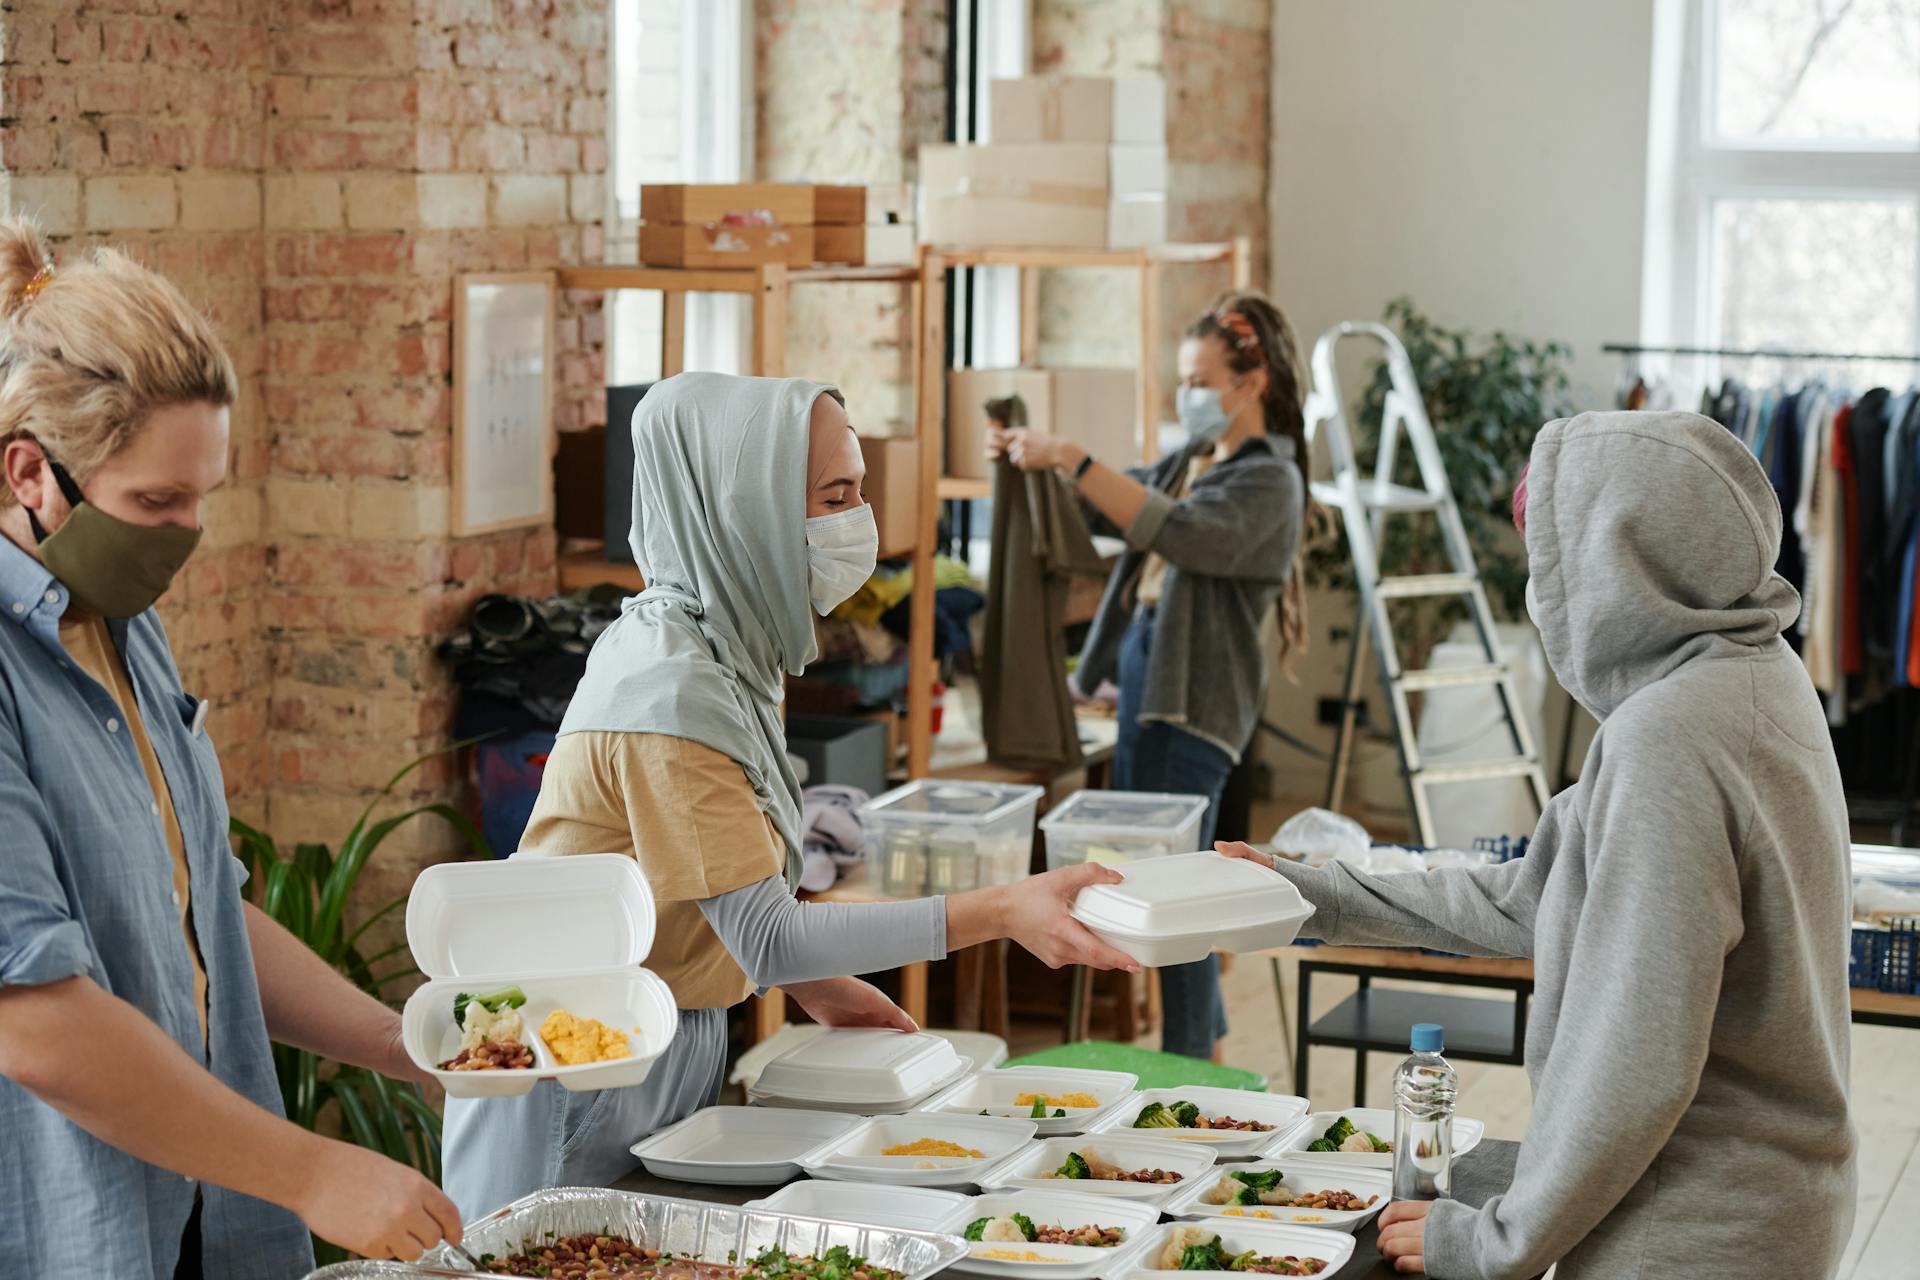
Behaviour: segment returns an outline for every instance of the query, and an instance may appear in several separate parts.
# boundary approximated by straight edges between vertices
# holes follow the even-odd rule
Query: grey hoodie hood
[[[1710,419],[1688,412],[1591,412],[1549,423],[1535,439],[1527,482],[1528,605],[1557,678],[1580,704],[1602,721],[1631,695],[1698,656],[1727,656],[1774,642],[1798,615],[1801,600],[1793,587],[1773,571],[1783,527],[1777,499],[1757,460],[1730,432]]]

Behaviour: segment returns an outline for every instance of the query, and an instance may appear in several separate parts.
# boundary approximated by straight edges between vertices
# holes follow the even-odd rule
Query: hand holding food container
[[[1289,945],[1315,910],[1290,882],[1253,863],[1210,851],[1142,859],[1113,869],[1120,879],[1088,887],[1074,902],[1071,916],[1101,939],[1149,968],[1179,965],[1203,959],[1213,950],[1229,952],[1265,950]],[[1085,865],[1068,870],[1087,871],[1101,869]]]

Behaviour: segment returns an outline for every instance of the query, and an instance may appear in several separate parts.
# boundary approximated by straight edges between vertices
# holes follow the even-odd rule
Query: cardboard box
[[[791,267],[809,266],[814,262],[814,229],[810,226],[740,226],[713,224],[646,223],[640,228],[640,260],[647,265],[686,267],[738,267],[781,262]]]
[[[994,142],[1065,142],[1101,144],[1130,143],[1164,144],[1166,111],[1164,82],[1157,76],[1106,78],[1046,76],[992,81],[990,92],[990,139]]]
[[[1138,431],[1140,407],[1138,379],[1135,370],[1123,368],[1055,367],[1047,369],[1051,384],[1050,414],[1053,434],[1080,444],[1099,460],[1118,469],[1141,462]]]
[[[916,235],[912,224],[894,225],[840,226],[819,226],[814,229],[816,262],[829,264],[860,265],[910,265],[915,259]]]
[[[949,371],[946,476],[967,479],[991,479],[993,467],[984,454],[989,423],[984,408],[985,401],[1019,393],[1028,408],[1028,428],[1075,441],[1103,462],[1122,468],[1138,461],[1138,385],[1134,370],[1103,368],[1056,368],[1052,369],[961,369]]]
[[[814,185],[811,221],[818,226],[858,226],[867,223],[868,194],[866,187],[849,185]]]
[[[977,246],[1088,248],[1131,248],[1165,239],[1166,148],[1147,145],[1104,145],[1069,143],[996,143],[981,145],[927,145],[921,149],[922,207],[919,230],[925,243]]]
[[[644,184],[641,189],[641,217],[647,223],[699,224],[720,223],[803,226],[814,222],[815,187],[805,184],[763,183],[737,183],[729,184]]]
[[[919,512],[918,444],[913,437],[860,436],[859,441],[866,473],[863,489],[867,500],[873,508],[880,541],[879,557],[886,559],[910,553],[917,539]]]

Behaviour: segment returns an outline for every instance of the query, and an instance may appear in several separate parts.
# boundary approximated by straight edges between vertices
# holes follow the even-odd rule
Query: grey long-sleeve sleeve
[[[1533,953],[1533,923],[1548,860],[1528,857],[1497,866],[1371,875],[1336,861],[1314,869],[1276,859],[1275,870],[1290,880],[1317,910],[1302,932],[1332,944],[1355,945],[1416,946],[1470,955],[1529,958]]]
[[[916,962],[940,959],[947,954],[945,899],[933,897],[893,903],[851,904],[801,903],[777,876],[698,902],[702,914],[750,980],[763,987],[883,971]]]

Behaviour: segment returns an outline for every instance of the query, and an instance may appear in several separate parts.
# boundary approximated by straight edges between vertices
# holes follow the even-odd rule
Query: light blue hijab
[[[787,883],[797,884],[803,852],[799,782],[786,753],[781,707],[786,674],[799,674],[817,653],[809,596],[805,502],[810,416],[815,399],[836,389],[811,381],[687,372],[656,384],[641,401],[633,417],[634,474],[631,546],[647,589],[624,602],[621,617],[598,638],[559,733],[601,731],[666,734],[701,743],[738,761],[785,845]]]

